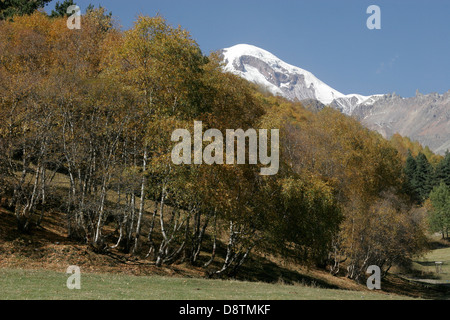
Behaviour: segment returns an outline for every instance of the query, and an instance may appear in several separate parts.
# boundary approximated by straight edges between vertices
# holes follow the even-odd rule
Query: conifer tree
[[[439,232],[441,233],[444,239],[446,233],[448,238],[448,232],[450,228],[450,187],[448,186],[442,181],[439,186],[434,188],[430,195],[430,199],[433,207],[430,213],[429,220],[430,227],[432,231]]]
[[[444,181],[444,183],[448,186],[450,186],[450,152],[447,151],[444,159],[437,165],[436,169],[435,180],[439,183],[440,181]]]
[[[70,15],[67,12],[68,7],[72,6],[73,5],[77,5],[72,1],[74,0],[66,0],[62,3],[58,2],[56,2],[55,7],[55,9],[51,11],[50,17],[54,18],[57,17],[65,17]]]
[[[413,186],[415,183],[415,179],[417,167],[417,163],[410,150],[408,150],[408,154],[404,171],[406,180],[404,184],[404,190],[410,197],[413,201],[419,201],[419,197],[414,187]]]
[[[412,186],[419,198],[419,202],[423,202],[427,197],[428,199],[429,194],[433,187],[433,168],[426,157],[423,153],[419,153],[416,159],[416,169],[415,174],[412,181]]]
[[[33,13],[36,9],[41,8],[48,4],[52,0],[36,0],[32,1],[26,0],[0,0],[0,20],[5,20],[3,19],[11,18],[15,15],[27,15]]]

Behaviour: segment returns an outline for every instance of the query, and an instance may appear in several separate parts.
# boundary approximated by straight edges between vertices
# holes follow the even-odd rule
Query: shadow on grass
[[[413,261],[416,263],[422,266],[427,267],[435,267],[436,265],[435,261]]]
[[[435,240],[430,242],[429,245],[430,250],[432,250],[448,248],[450,247],[450,239],[441,239],[439,240]]]
[[[243,265],[236,279],[248,281],[258,281],[270,283],[279,283],[291,285],[298,283],[307,286],[331,289],[340,289],[339,287],[322,280],[285,268],[277,264],[262,257],[254,256]]]
[[[402,277],[395,275],[390,274],[382,280],[382,290],[384,291],[417,298],[436,300],[450,300],[450,287],[443,285],[432,284],[426,283],[421,283],[414,281],[408,280]]]

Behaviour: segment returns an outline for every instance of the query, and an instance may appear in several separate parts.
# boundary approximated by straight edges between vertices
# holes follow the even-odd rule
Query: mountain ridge
[[[266,50],[247,44],[239,44],[219,51],[224,63],[224,71],[233,73],[249,81],[264,87],[274,95],[278,95],[293,101],[308,101],[317,100],[319,104],[327,105],[340,111],[345,114],[356,118],[369,129],[377,131],[388,139],[394,134],[398,133],[411,139],[419,141],[422,145],[427,146],[436,153],[443,154],[450,148],[450,90],[442,95],[435,93],[424,95],[417,92],[416,97],[404,98],[399,96],[394,93],[378,94],[367,96],[356,94],[344,94],[334,89],[316,77],[309,71],[287,63]]]
[[[280,95],[291,100],[296,100],[301,101],[307,99],[315,99],[326,105],[333,104],[334,107],[349,115],[357,105],[374,100],[375,100],[383,95],[376,95],[366,96],[358,94],[344,94],[326,84],[315,76],[310,72],[301,68],[287,63],[265,50],[252,45],[244,44],[239,44],[232,47],[219,50],[225,63],[224,70],[238,75],[252,82],[256,83],[265,87],[274,95]]]

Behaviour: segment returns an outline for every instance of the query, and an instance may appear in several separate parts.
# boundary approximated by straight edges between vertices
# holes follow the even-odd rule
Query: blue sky
[[[417,0],[316,0],[312,1],[294,0],[231,0],[227,1],[205,0],[75,0],[83,12],[89,3],[106,7],[117,18],[124,29],[130,28],[138,14],[154,15],[161,14],[174,26],[179,25],[188,30],[206,55],[215,50],[241,43],[247,43],[266,49],[288,63],[304,68],[335,89],[345,94],[356,93],[365,95],[394,92],[404,97],[414,96],[417,89],[422,93],[438,92],[442,94],[450,89],[450,0]],[[365,24],[370,15],[365,12],[371,4],[381,7],[381,30],[369,30]],[[47,6],[47,11],[54,7],[54,1]]]

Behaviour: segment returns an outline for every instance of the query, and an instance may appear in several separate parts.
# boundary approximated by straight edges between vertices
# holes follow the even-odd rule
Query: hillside
[[[450,90],[442,95],[436,93],[424,95],[419,93],[414,97],[404,98],[394,94],[385,96],[372,104],[368,105],[363,105],[356,107],[352,114],[358,119],[367,127],[373,130],[380,132],[384,137],[389,138],[398,133],[402,135],[418,141],[423,145],[428,147],[436,153],[444,155],[447,150],[450,150]]]
[[[416,210],[426,199],[440,178],[449,179],[450,155],[430,163],[424,154],[398,153],[412,142],[399,137],[395,145],[343,112],[311,103],[307,105],[265,92],[246,80],[223,70],[220,57],[214,53],[206,57],[189,33],[180,27],[173,27],[162,17],[139,16],[127,32],[116,28],[103,8],[91,9],[83,18],[83,28],[74,32],[67,27],[64,17],[50,17],[41,11],[0,23],[0,145],[1,267],[8,269],[32,268],[60,271],[73,263],[90,272],[233,279],[274,283],[300,283],[335,289],[369,290],[364,286],[369,266],[377,265],[383,273],[407,270],[416,257],[427,252],[427,209]],[[437,292],[423,290],[389,273],[385,290],[425,297],[440,297]],[[309,88],[324,89],[324,98],[335,93],[312,75],[292,67],[292,75]],[[290,66],[271,59],[272,67],[289,70]],[[263,52],[264,58],[276,59]]]
[[[371,292],[366,286],[357,284],[350,279],[332,276],[326,271],[315,268],[305,268],[261,253],[248,261],[236,280],[232,281],[216,280],[206,280],[204,270],[184,264],[179,264],[159,268],[147,260],[124,254],[114,249],[104,254],[94,253],[85,245],[69,240],[64,232],[64,219],[62,215],[54,214],[45,218],[41,226],[29,235],[18,233],[15,227],[15,219],[11,213],[0,207],[0,269],[2,293],[0,299],[163,299],[172,300],[185,299],[280,300],[313,300],[317,299],[342,300],[395,300],[409,297],[431,299],[446,297],[442,290],[429,288],[403,280],[393,275],[384,280],[381,292]],[[81,267],[83,288],[79,293],[65,289],[64,285],[67,278],[65,271],[70,264]],[[141,290],[150,285],[152,290]],[[217,286],[222,287],[220,291],[216,290]],[[42,287],[43,282],[49,285]]]

